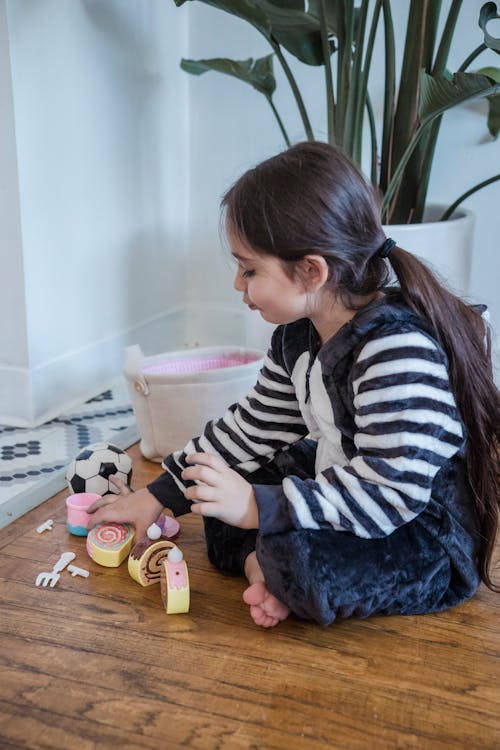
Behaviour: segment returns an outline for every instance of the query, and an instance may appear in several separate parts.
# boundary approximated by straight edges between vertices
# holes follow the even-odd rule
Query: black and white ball
[[[73,494],[88,492],[103,495],[119,492],[117,488],[109,482],[109,475],[115,475],[126,484],[130,484],[132,473],[132,462],[129,456],[121,449],[111,444],[103,443],[97,443],[84,447],[68,466],[66,476],[69,488]]]

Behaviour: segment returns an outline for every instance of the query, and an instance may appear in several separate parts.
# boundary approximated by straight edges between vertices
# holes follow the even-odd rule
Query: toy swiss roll
[[[108,567],[118,567],[128,555],[132,546],[134,536],[133,532],[128,524],[110,523],[98,525],[89,532],[87,538],[87,552],[92,559],[99,564]]]

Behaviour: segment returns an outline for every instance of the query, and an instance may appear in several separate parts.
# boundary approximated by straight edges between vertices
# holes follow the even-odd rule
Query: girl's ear
[[[300,277],[305,287],[308,292],[315,292],[320,290],[328,280],[329,276],[329,269],[325,258],[319,255],[315,255],[311,254],[306,256],[298,262],[298,266]]]

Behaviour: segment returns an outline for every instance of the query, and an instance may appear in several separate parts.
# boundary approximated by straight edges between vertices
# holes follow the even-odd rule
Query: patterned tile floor
[[[65,474],[67,465],[84,446],[93,443],[107,441],[125,450],[138,439],[139,434],[125,381],[120,379],[111,389],[53,420],[36,428],[19,428],[0,425],[0,529],[61,490],[66,485]]]

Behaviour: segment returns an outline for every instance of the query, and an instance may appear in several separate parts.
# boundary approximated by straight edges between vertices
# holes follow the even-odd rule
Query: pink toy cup
[[[79,536],[87,536],[88,533],[87,526],[90,516],[86,511],[93,503],[101,498],[100,494],[92,493],[78,493],[69,496],[66,500],[67,512],[67,529],[73,534]]]

